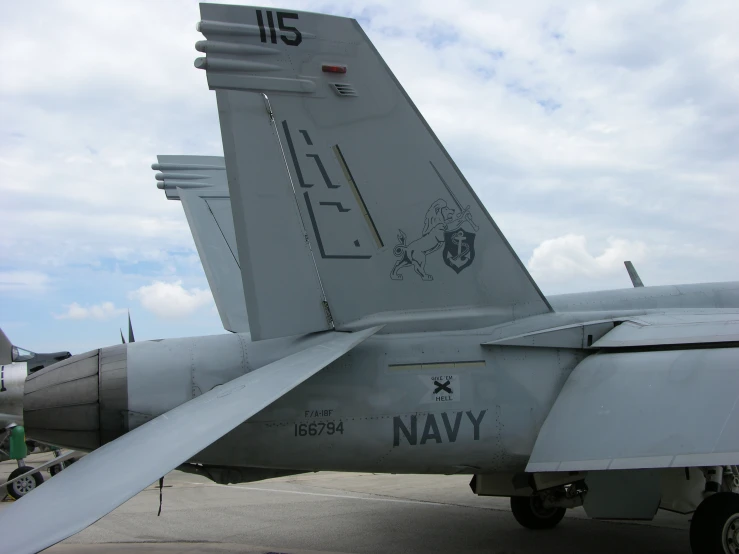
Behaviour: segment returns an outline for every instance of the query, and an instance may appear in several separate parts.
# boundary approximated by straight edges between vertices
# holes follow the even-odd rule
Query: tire
[[[19,481],[7,485],[7,491],[10,496],[17,500],[43,483],[43,477],[39,471]],[[9,475],[8,480],[11,480],[33,469],[32,467],[23,466],[16,469]]]
[[[701,502],[694,513],[690,526],[690,546],[693,554],[739,554],[739,494],[728,492],[721,492],[712,495]]]
[[[75,458],[70,458],[65,461],[54,465],[49,467],[49,472],[51,476],[54,476],[78,460]]]
[[[565,508],[550,508],[546,509],[541,506],[541,499],[535,495],[530,497],[511,497],[511,510],[516,520],[525,528],[534,530],[549,529],[554,528],[564,517],[566,510]]]

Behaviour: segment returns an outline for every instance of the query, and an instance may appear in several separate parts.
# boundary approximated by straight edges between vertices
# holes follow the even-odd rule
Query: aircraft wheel
[[[739,494],[728,492],[721,492],[712,495],[701,502],[694,513],[690,526],[690,541],[692,554],[739,554]]]
[[[74,458],[70,458],[65,461],[55,465],[49,467],[49,472],[51,476],[54,476],[60,472],[74,463],[78,459]]]
[[[33,474],[25,477],[8,485],[7,486],[7,491],[10,496],[17,500],[43,483],[43,477],[40,472]],[[8,479],[11,480],[18,476],[31,471],[33,467],[24,466],[16,469],[10,474]]]
[[[566,512],[566,508],[543,508],[541,497],[535,496],[529,497],[511,497],[511,509],[514,516],[518,523],[527,528],[536,530],[553,528],[562,520]]]

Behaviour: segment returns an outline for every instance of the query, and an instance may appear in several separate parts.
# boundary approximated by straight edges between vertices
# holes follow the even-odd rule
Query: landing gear
[[[10,496],[17,500],[43,483],[43,477],[40,472],[37,472],[15,481],[7,486],[7,491]],[[33,468],[28,466],[20,466],[10,474],[8,480],[11,480],[18,476],[33,470]]]
[[[710,496],[701,502],[694,513],[690,527],[690,541],[692,554],[739,554],[739,494],[731,492],[720,492]]]
[[[70,458],[56,465],[50,466],[48,470],[51,476],[54,476],[66,468],[73,464],[76,460],[76,458]],[[61,452],[57,453],[57,457],[61,456]]]
[[[536,495],[528,497],[511,497],[511,510],[516,520],[524,527],[535,530],[550,529],[554,527],[563,519],[566,509],[561,507],[554,507],[544,508],[541,496]]]

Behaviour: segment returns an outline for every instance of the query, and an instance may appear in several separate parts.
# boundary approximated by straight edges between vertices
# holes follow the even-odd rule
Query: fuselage
[[[552,313],[474,327],[458,319],[429,326],[433,331],[419,332],[419,320],[388,325],[392,332],[377,333],[195,456],[191,461],[208,465],[295,470],[331,470],[406,473],[483,473],[524,471],[540,429],[571,371],[593,351],[578,347],[557,348],[483,344],[497,339],[569,325],[669,311],[692,312],[739,311],[739,283],[638,288],[548,297]],[[65,360],[75,379],[43,389],[40,378],[26,388],[38,412],[32,417],[26,412],[29,437],[70,447],[92,449],[213,388],[281,358],[327,340],[327,334],[317,334],[252,342],[246,333],[140,342],[106,348]],[[80,400],[65,394],[69,407],[60,406],[57,397],[61,386],[87,398],[84,423]],[[53,429],[38,428],[53,419]],[[65,422],[66,412],[70,414],[70,429]],[[182,429],[182,440],[187,440],[187,429]],[[481,315],[473,310],[476,323]]]
[[[566,324],[672,310],[693,311],[739,309],[739,283],[639,288],[548,297],[555,313],[473,330],[378,334],[355,349],[200,453],[194,461],[207,464],[291,469],[437,473],[463,473],[523,470],[542,424],[572,369],[590,353],[582,349],[482,345],[513,326],[522,332]],[[247,337],[227,335],[207,339],[231,342],[234,353],[229,363],[218,364],[219,354],[214,351],[210,363],[203,357],[183,371],[179,362],[170,357],[167,382],[179,382],[180,396],[162,404],[162,393],[153,381],[161,367],[143,371],[131,371],[160,356],[145,351],[157,349],[156,343],[137,343],[129,347],[129,398],[133,411],[155,416],[188,399],[188,390],[195,395],[321,339],[321,335],[243,344]],[[243,347],[248,354],[245,360],[236,355]],[[229,348],[224,345],[213,348],[222,352]]]

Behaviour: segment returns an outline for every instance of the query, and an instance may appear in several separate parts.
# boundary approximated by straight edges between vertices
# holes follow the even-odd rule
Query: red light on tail
[[[329,73],[346,74],[347,70],[346,66],[334,65],[328,65],[325,64],[321,66],[323,72]]]

